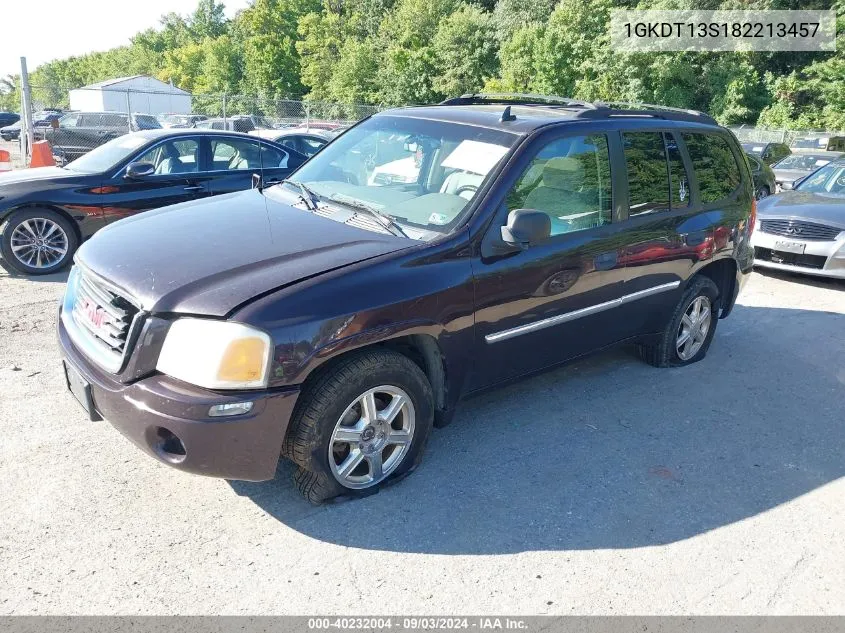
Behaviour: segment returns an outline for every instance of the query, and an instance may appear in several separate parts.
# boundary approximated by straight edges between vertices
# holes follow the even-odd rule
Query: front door
[[[620,178],[618,164],[611,165],[612,146],[618,143],[618,137],[596,134],[556,137],[529,151],[530,159],[511,186],[473,261],[476,305],[476,334],[473,377],[469,389],[478,389],[540,369],[618,341],[617,312],[615,308],[623,292],[624,268],[621,259],[625,241],[624,226],[615,221],[621,209],[612,180]],[[551,236],[546,242],[515,252],[503,252],[500,231],[510,210],[529,208],[545,212],[551,217]]]
[[[200,138],[177,138],[162,142],[135,158],[132,162],[148,162],[156,166],[153,175],[132,179],[126,177],[126,168],[122,169],[111,179],[104,182],[104,186],[100,188],[100,205],[107,221],[114,221],[136,213],[196,199],[210,194],[209,183],[210,177],[205,171],[201,163]]]

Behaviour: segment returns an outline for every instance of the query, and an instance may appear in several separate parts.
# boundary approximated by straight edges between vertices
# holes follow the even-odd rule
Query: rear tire
[[[30,208],[14,212],[5,223],[0,241],[0,251],[6,263],[17,272],[29,275],[40,275],[49,274],[60,270],[70,263],[78,246],[77,234],[71,222],[57,212],[48,209]]]
[[[651,343],[643,343],[638,346],[639,355],[642,360],[655,367],[672,367],[688,365],[701,360],[705,357],[714,336],[718,320],[719,306],[719,291],[714,282],[708,277],[696,276],[692,280],[676,306],[664,331]]]
[[[351,354],[316,378],[300,396],[283,448],[283,454],[299,466],[293,480],[301,494],[312,503],[318,504],[340,495],[365,496],[376,493],[381,486],[408,475],[420,462],[423,450],[433,425],[434,401],[432,389],[424,373],[414,362],[399,353],[380,349]]]

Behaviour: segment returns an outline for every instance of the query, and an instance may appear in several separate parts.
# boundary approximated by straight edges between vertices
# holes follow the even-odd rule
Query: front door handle
[[[199,185],[192,185],[184,188],[185,191],[190,192],[195,192],[204,190],[204,187]]]

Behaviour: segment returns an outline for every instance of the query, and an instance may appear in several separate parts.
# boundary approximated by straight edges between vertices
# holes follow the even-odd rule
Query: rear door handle
[[[199,185],[192,185],[184,188],[185,191],[191,192],[195,192],[204,190],[204,187]]]

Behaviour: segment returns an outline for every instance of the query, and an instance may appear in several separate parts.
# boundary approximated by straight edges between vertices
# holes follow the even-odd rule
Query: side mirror
[[[141,179],[153,175],[155,172],[156,168],[154,164],[149,162],[134,162],[127,167],[126,174],[126,178],[133,179]]]
[[[548,214],[532,209],[518,209],[510,212],[506,226],[501,227],[501,236],[505,243],[518,246],[522,248],[541,243],[549,238],[551,234],[551,222]]]

